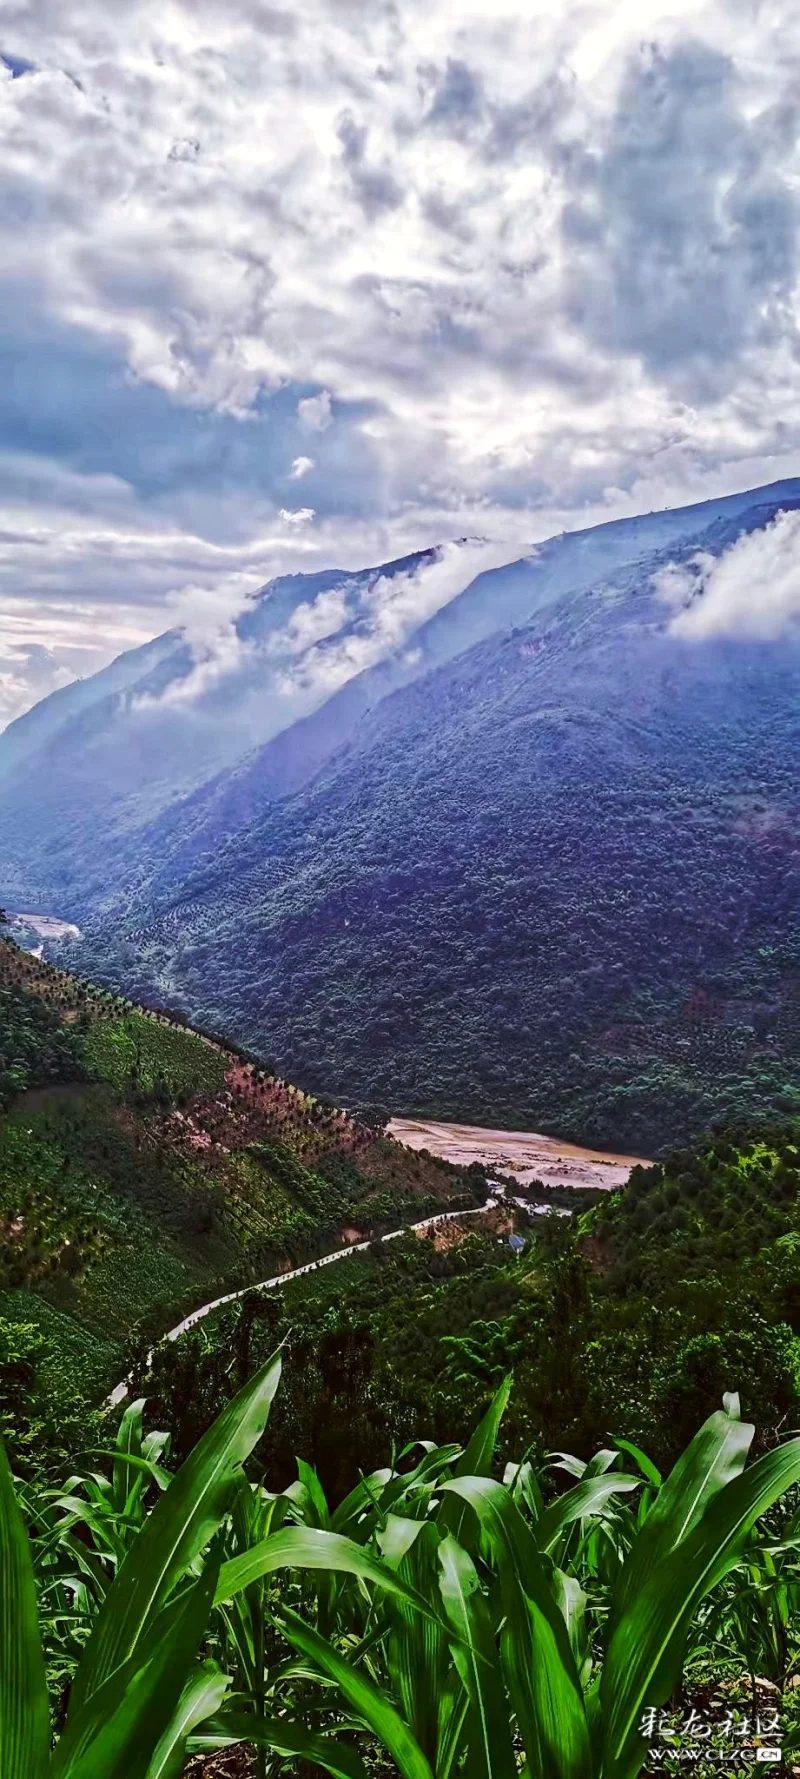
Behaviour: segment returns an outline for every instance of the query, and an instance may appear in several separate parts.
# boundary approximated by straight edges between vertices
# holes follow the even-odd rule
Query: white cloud
[[[36,643],[4,643],[0,641],[0,729],[28,708],[33,698],[43,698],[53,691],[72,682],[77,676],[75,669],[55,651]]]
[[[172,590],[306,566],[354,568],[468,531],[502,541],[508,555],[551,530],[758,483],[800,469],[798,249],[800,17],[779,3],[755,9],[724,0],[651,0],[645,15],[628,0],[502,0],[482,10],[471,0],[309,0],[301,10],[257,0],[139,0],[111,10],[103,1],[5,0],[2,49],[24,72],[2,79],[0,182],[5,331],[51,328],[65,354],[39,372],[54,398],[40,415],[16,376],[0,376],[4,495],[0,509],[0,606],[22,598],[34,633],[69,610],[74,644],[102,658],[170,621]],[[105,355],[110,407],[92,408],[85,372],[69,360],[75,341]],[[297,482],[312,468],[315,522],[283,519],[288,463]]]
[[[190,652],[192,664],[188,673],[181,679],[173,679],[162,693],[137,695],[133,701],[136,709],[190,706],[216,685],[242,668],[253,652],[253,645],[238,634],[237,621],[254,589],[251,578],[244,574],[235,573],[212,586],[186,584],[169,596],[168,609],[171,626],[180,629]]]
[[[280,516],[284,523],[293,529],[298,529],[311,523],[315,516],[313,508],[286,509],[282,508],[280,512]]]
[[[299,658],[282,676],[281,689],[286,696],[300,691],[326,696],[369,667],[400,650],[412,632],[467,587],[478,574],[508,561],[508,546],[474,539],[442,545],[431,559],[393,576],[377,575],[365,590],[352,583],[296,609],[286,635],[291,654],[305,647]]]
[[[657,578],[659,592],[676,612],[669,626],[673,634],[692,640],[727,638],[773,641],[800,627],[800,510],[783,511],[763,529],[744,535],[716,559],[700,552],[689,565],[672,565]]]
[[[349,617],[348,596],[352,588],[347,580],[342,586],[322,592],[312,601],[301,603],[292,614],[285,632],[271,643],[271,653],[303,654],[321,640],[334,635],[343,628]]]
[[[332,423],[331,399],[330,392],[324,389],[318,396],[304,399],[299,401],[297,407],[297,412],[302,425],[308,432],[324,433]]]

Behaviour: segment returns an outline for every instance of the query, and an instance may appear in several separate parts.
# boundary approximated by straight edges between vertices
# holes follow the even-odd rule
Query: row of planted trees
[[[280,1379],[277,1355],[239,1392],[173,1477],[164,1434],[143,1432],[142,1403],[128,1406],[112,1452],[92,1455],[60,1488],[16,1487],[0,1453],[0,1779],[176,1779],[191,1755],[248,1743],[259,1774],[307,1761],[341,1779],[390,1770],[414,1779],[599,1779],[635,1779],[647,1755],[653,1724],[686,1675],[745,1672],[783,1687],[797,1657],[800,1438],[746,1464],[754,1429],[741,1421],[735,1397],[705,1423],[665,1481],[640,1449],[620,1438],[585,1465],[561,1454],[538,1473],[524,1457],[495,1477],[495,1444],[510,1385],[503,1384],[466,1448],[420,1444],[366,1477],[331,1511],[315,1472],[300,1460],[297,1481],[279,1495],[247,1477]]]

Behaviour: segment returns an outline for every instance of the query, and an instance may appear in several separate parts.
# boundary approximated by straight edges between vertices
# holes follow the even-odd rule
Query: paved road
[[[422,1231],[453,1218],[478,1215],[495,1207],[502,1200],[499,1189],[497,1195],[491,1194],[483,1205],[469,1210],[445,1211],[389,1232],[378,1238],[370,1238],[341,1248],[288,1272],[284,1272],[267,1280],[252,1284],[214,1299],[192,1312],[163,1336],[158,1344],[173,1342],[217,1308],[238,1300],[252,1292],[273,1290],[317,1269],[369,1248],[375,1239],[385,1242],[415,1231]],[[109,1406],[118,1406],[128,1395],[130,1382],[127,1378],[118,1384],[107,1400]],[[153,1357],[150,1351],[148,1361]]]

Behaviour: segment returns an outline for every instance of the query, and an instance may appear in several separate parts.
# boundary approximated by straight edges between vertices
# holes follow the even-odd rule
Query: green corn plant
[[[800,1557],[795,1517],[777,1539],[751,1535],[743,1549],[741,1559],[711,1604],[702,1624],[702,1640],[693,1654],[697,1660],[714,1660],[733,1669],[745,1668],[754,1690],[757,1676],[765,1677],[783,1691],[792,1669],[800,1663]]]
[[[275,1682],[272,1726],[258,1732],[267,1740],[278,1720],[285,1743],[287,1708],[299,1738],[315,1709],[322,1719],[337,1695],[342,1722],[359,1725],[383,1746],[406,1779],[449,1779],[465,1760],[480,1779],[511,1779],[521,1747],[530,1779],[635,1779],[648,1750],[640,1729],[647,1709],[665,1704],[680,1680],[691,1626],[702,1602],[740,1565],[759,1518],[800,1479],[800,1440],[794,1440],[745,1467],[754,1429],[740,1421],[737,1400],[728,1397],[724,1411],[711,1416],[664,1482],[632,1453],[639,1475],[616,1470],[617,1452],[601,1455],[557,1501],[545,1507],[532,1477],[499,1483],[488,1474],[501,1400],[466,1454],[427,1452],[412,1479],[394,1476],[366,1479],[343,1508],[349,1536],[319,1527],[284,1528],[221,1568],[218,1599],[289,1564],[299,1572],[355,1577],[363,1613],[359,1624],[340,1617],[336,1635],[327,1634],[284,1600],[272,1601],[269,1617],[297,1658]],[[601,1529],[615,1552],[593,1641],[586,1634],[586,1596],[577,1576],[561,1564],[598,1562],[589,1547]],[[293,1719],[297,1678],[302,1677],[304,1719]],[[223,1721],[206,1727],[204,1747],[226,1729]],[[628,1504],[638,1486],[643,1502],[635,1514]],[[307,1688],[318,1676],[316,1704]]]
[[[114,1447],[89,1454],[111,1463],[111,1478],[95,1469],[88,1474],[72,1474],[61,1489],[38,1489],[29,1485],[18,1490],[22,1511],[33,1535],[34,1567],[50,1689],[59,1692],[71,1679],[99,1608],[132,1540],[141,1529],[151,1509],[153,1491],[163,1492],[172,1479],[161,1463],[169,1448],[169,1435],[157,1432],[142,1435],[143,1402],[135,1402],[125,1410]]]
[[[510,1384],[504,1383],[466,1447],[420,1444],[360,1481],[333,1510],[314,1471],[300,1461],[297,1481],[279,1495],[246,1480],[241,1467],[262,1432],[280,1372],[277,1358],[235,1398],[173,1479],[163,1466],[165,1436],[143,1434],[141,1403],[128,1408],[103,1471],[72,1477],[62,1491],[22,1491],[34,1543],[25,1536],[7,1468],[0,1469],[0,1779],[178,1779],[188,1754],[251,1743],[261,1775],[286,1762],[309,1761],[342,1779],[362,1779],[377,1741],[405,1779],[515,1779],[522,1758],[527,1779],[634,1779],[648,1750],[639,1729],[645,1712],[668,1701],[689,1662],[726,1651],[745,1663],[786,1662],[797,1599],[797,1524],[762,1528],[761,1517],[800,1480],[800,1439],[746,1465],[753,1434],[732,1397],[706,1423],[665,1480],[640,1449],[621,1439],[584,1464],[561,1453],[537,1473],[526,1458],[494,1479],[494,1452]],[[35,1595],[38,1583],[42,1620],[66,1620],[74,1678],[61,1736],[52,1750]],[[566,1474],[570,1487],[552,1500],[553,1470]]]
[[[280,1359],[276,1356],[248,1383],[206,1434],[122,1552],[113,1581],[106,1591],[75,1673],[64,1730],[53,1752],[32,1553],[16,1498],[5,1452],[0,1453],[0,1779],[157,1779],[181,1772],[187,1738],[201,1714],[218,1704],[225,1690],[217,1674],[193,1674],[218,1583],[219,1559],[208,1551],[227,1512],[242,1465],[262,1435],[280,1375]],[[116,1502],[129,1504],[135,1485],[128,1460],[120,1456]]]

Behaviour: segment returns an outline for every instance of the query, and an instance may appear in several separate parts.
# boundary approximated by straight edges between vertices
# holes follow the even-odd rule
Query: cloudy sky
[[[509,558],[551,531],[800,473],[800,337],[798,330],[800,17],[790,0],[673,0],[529,0],[476,7],[463,0],[305,0],[302,8],[249,0],[5,0],[0,15],[0,725],[46,691],[161,630],[175,615],[256,587],[279,569],[376,563],[420,545],[476,534]]]

